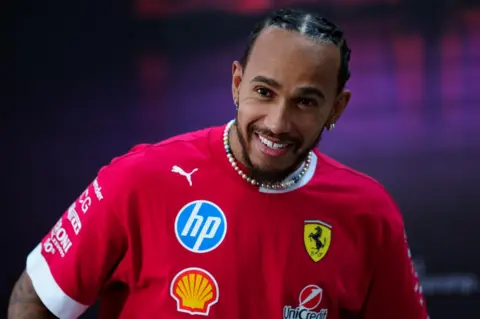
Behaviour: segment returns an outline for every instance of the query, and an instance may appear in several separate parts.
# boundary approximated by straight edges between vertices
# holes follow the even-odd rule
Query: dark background
[[[54,0],[43,2],[27,0],[4,4],[6,39],[2,53],[1,139],[2,189],[2,246],[8,251],[2,266],[0,292],[5,308],[14,281],[24,268],[26,255],[53,225],[61,214],[94,178],[98,169],[113,157],[125,153],[136,143],[157,141],[182,132],[223,123],[235,116],[230,87],[231,61],[240,57],[248,34],[259,14],[272,8],[294,4],[313,7],[335,21],[346,31],[352,53],[350,89],[354,92],[352,102],[334,131],[326,135],[320,146],[323,151],[350,166],[371,175],[386,185],[402,209],[413,254],[418,266],[432,319],[480,318],[480,298],[478,278],[480,271],[479,229],[480,225],[480,75],[480,1],[426,0],[318,0],[314,1],[232,0],[159,0],[111,1],[103,0],[74,2]]]

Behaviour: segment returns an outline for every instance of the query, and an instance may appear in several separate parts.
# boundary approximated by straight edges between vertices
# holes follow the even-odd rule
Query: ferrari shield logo
[[[331,240],[332,226],[328,224],[318,220],[306,220],[304,224],[304,242],[306,250],[308,254],[314,262],[317,262],[324,258],[327,253],[330,246]]]

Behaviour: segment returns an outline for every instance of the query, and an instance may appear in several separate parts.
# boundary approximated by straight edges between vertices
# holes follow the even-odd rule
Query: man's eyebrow
[[[298,95],[302,96],[309,95],[314,95],[321,99],[325,99],[325,94],[319,89],[315,87],[301,87],[296,90],[298,94]]]
[[[251,82],[258,82],[266,84],[274,88],[278,89],[282,87],[280,83],[273,79],[263,76],[259,75],[261,76],[257,76],[252,79]]]
[[[319,89],[315,87],[301,87],[296,90],[297,94],[302,96],[309,95],[313,95],[319,98],[320,99],[325,99],[325,94]],[[253,82],[258,82],[266,84],[271,87],[276,88],[274,89],[279,89],[283,86],[280,83],[273,79],[265,76],[260,75],[255,77],[250,81]]]

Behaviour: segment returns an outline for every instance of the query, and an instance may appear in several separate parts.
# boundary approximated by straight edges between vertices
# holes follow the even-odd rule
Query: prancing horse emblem
[[[330,246],[331,240],[331,235],[332,229],[331,225],[321,221],[317,220],[306,220],[304,224],[304,244],[307,252],[311,259],[315,262],[317,262],[324,258]]]

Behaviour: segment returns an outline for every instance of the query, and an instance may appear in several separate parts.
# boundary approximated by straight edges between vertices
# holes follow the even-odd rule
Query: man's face
[[[313,149],[319,141],[324,127],[336,121],[346,106],[350,96],[350,92],[337,93],[337,79],[340,62],[339,48],[332,44],[316,42],[297,33],[277,28],[268,28],[260,34],[253,48],[245,70],[237,61],[233,65],[233,81],[232,86],[234,98],[239,103],[236,131],[242,150],[243,160],[253,177],[262,180],[276,180],[284,178],[304,160],[309,151]]]

